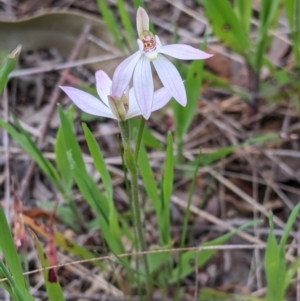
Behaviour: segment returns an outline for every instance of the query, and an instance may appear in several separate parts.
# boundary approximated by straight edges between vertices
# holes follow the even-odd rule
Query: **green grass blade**
[[[290,29],[290,37],[291,35],[293,53],[295,58],[295,66],[300,69],[300,47],[299,49],[300,41],[300,5],[299,0],[285,0],[283,2],[285,6],[286,14],[288,21]]]
[[[117,6],[120,16],[122,24],[125,29],[126,35],[128,36],[129,44],[136,47],[136,36],[134,27],[131,21],[131,19],[124,5],[124,1],[122,0],[117,0]]]
[[[74,134],[73,129],[66,114],[64,113],[60,105],[59,104],[58,109],[60,118],[63,131],[64,140],[66,144],[67,149],[67,155],[72,157],[78,169],[84,173],[86,173],[84,160],[83,159],[80,147]]]
[[[284,229],[284,231],[280,241],[280,250],[283,255],[285,251],[285,246],[287,242],[287,240],[290,234],[290,232],[296,221],[299,216],[300,208],[300,203],[294,207],[294,208],[291,213]]]
[[[64,294],[63,296],[63,291],[58,280],[56,273],[57,272],[52,269],[47,269],[42,271],[47,293],[49,300],[61,301],[65,301]],[[42,268],[46,268],[50,267],[50,263],[46,253],[45,252],[36,235],[31,231],[32,237],[34,238],[34,242],[36,247],[39,260]]]
[[[155,180],[154,175],[147,156],[143,143],[141,143],[140,151],[138,160],[138,164],[139,168],[143,181],[147,195],[149,198],[157,214],[158,215],[159,215],[160,209],[160,200],[156,181]]]
[[[273,216],[274,215],[270,214],[270,232],[268,238],[266,250],[265,255],[265,269],[267,281],[267,300],[269,301],[284,300],[285,276],[286,273],[285,258],[284,254],[281,254],[280,249],[278,245],[274,233]]]
[[[0,286],[3,286],[5,290],[9,293],[10,297],[14,300],[17,300],[17,297],[16,297],[14,292],[12,288],[12,285],[8,282],[10,281],[0,281]],[[7,273],[10,277],[10,274],[5,272],[3,272],[3,266],[5,270],[6,268],[2,262],[0,260],[0,280],[8,277],[5,276]]]
[[[274,22],[274,18],[279,16],[279,12],[278,8],[279,6],[280,0],[262,0],[261,5],[259,17],[260,21],[260,24],[258,32],[258,39],[256,45],[256,52],[255,56],[254,67],[257,72],[259,72],[263,64],[263,60],[267,46],[268,46],[270,41],[268,38],[268,31],[271,27],[272,22]]]
[[[251,18],[252,10],[252,1],[248,0],[235,0],[234,5],[235,3],[235,10],[241,24],[243,24],[244,28],[245,28],[245,32],[249,32]]]
[[[250,42],[249,37],[243,26],[237,17],[231,5],[228,0],[197,0],[197,2],[204,5],[205,9],[205,15],[209,20],[213,30],[214,34],[228,46],[237,52],[244,55],[247,60],[248,56],[248,52],[250,48]]]
[[[83,128],[85,137],[91,154],[93,159],[94,164],[100,175],[102,179],[105,190],[109,198],[112,199],[112,195],[113,191],[111,179],[110,175],[108,171],[101,151],[97,142],[95,138],[89,129],[86,124],[83,124]]]
[[[177,139],[181,141],[189,128],[194,117],[196,109],[199,103],[200,91],[202,83],[203,67],[203,60],[195,60],[190,66],[185,83],[186,92],[188,101],[186,107],[183,108],[176,103],[177,107],[175,111],[176,133]]]
[[[59,113],[61,122],[61,126],[63,134],[63,138],[67,152],[67,158],[71,168],[71,172],[80,191],[87,202],[93,210],[102,215],[105,220],[108,221],[109,207],[107,203],[106,198],[102,195],[95,182],[91,178],[87,172],[85,166],[81,150],[74,133],[72,127],[68,118],[59,105]]]
[[[107,27],[111,33],[113,37],[117,47],[120,49],[124,49],[122,40],[121,42],[120,33],[120,28],[118,27],[118,23],[116,19],[111,11],[108,6],[106,2],[106,0],[97,0],[97,3],[101,14]]]
[[[0,249],[1,249],[6,262],[7,266],[13,277],[16,287],[20,290],[21,294],[27,301],[34,300],[30,294],[26,286],[26,283],[21,266],[21,263],[17,252],[15,247],[11,233],[7,223],[5,215],[1,207],[0,208],[0,227],[1,231],[0,240]]]
[[[56,164],[59,170],[63,180],[66,191],[71,191],[72,181],[71,169],[69,163],[68,164],[67,154],[64,143],[62,130],[60,127],[57,132],[56,140],[54,148],[56,159]]]
[[[145,7],[145,6],[143,2],[143,0],[133,0],[134,9],[136,10],[140,7],[146,8]]]
[[[156,183],[153,172],[148,159],[143,143],[141,143],[139,156],[138,160],[138,164],[139,168],[143,181],[147,196],[148,196],[154,208],[156,215],[159,228],[161,242],[163,243],[165,239],[164,239],[166,231],[165,232],[164,225],[165,223],[163,214],[162,213],[161,202],[159,196],[159,190]]]
[[[202,301],[251,301],[265,301],[265,299],[258,298],[256,297],[234,294],[229,293],[220,291],[216,289],[206,287],[202,287],[200,291],[199,299],[197,300]]]
[[[300,258],[299,258],[295,260],[287,270],[285,279],[284,284],[284,290],[286,291],[289,286],[291,285],[292,281],[295,276],[295,275],[300,267]]]
[[[8,55],[5,59],[3,63],[0,67],[0,96],[4,90],[9,79],[9,76],[10,74],[13,70],[20,54],[21,50],[21,46],[17,46],[12,52],[12,53]]]
[[[173,188],[174,168],[173,142],[172,135],[168,131],[166,156],[166,160],[162,182],[162,197],[160,217],[161,221],[161,229],[163,230],[162,237],[162,241],[163,245],[167,245],[171,242],[170,233],[170,207],[169,209],[170,200]]]
[[[4,276],[4,278],[8,278],[7,279],[6,287],[8,287],[8,290],[7,290],[12,298],[17,301],[27,301],[24,296],[20,291],[14,280],[14,279],[5,265],[0,260],[0,274]]]

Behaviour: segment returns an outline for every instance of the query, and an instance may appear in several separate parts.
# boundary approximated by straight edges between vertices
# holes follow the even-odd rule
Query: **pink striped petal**
[[[102,70],[98,70],[95,75],[96,81],[96,86],[97,92],[99,96],[103,103],[109,107],[108,101],[108,97],[107,96],[111,94],[111,90],[112,82],[108,75],[103,71]]]
[[[112,83],[112,95],[118,98],[120,98],[129,84],[131,80],[133,72],[138,61],[142,54],[140,51],[138,51],[132,55],[119,64],[114,73]]]
[[[183,44],[171,44],[173,45],[168,45],[162,46],[159,50],[159,52],[173,57],[178,59],[185,60],[198,60],[210,58],[210,57],[214,55],[209,54],[191,46]]]
[[[154,66],[163,85],[174,98],[175,100],[183,106],[185,106],[187,102],[186,91],[179,73],[173,64],[167,59],[163,56],[159,54],[156,60],[153,61]]]
[[[172,97],[165,87],[163,87],[154,92],[152,111],[153,112],[160,109],[166,105],[170,100]],[[131,89],[129,93],[129,109],[128,113],[127,118],[128,119],[141,115],[141,112],[137,103],[135,95],[133,89]]]
[[[132,87],[129,92],[129,109],[127,115],[127,119],[128,119],[141,115],[141,112],[137,103],[135,95],[134,90]]]
[[[165,87],[163,87],[154,92],[154,97],[153,101],[152,112],[153,112],[160,109],[166,105],[170,100],[172,97],[172,96]]]
[[[137,30],[139,37],[144,31],[148,31],[149,29],[149,17],[146,11],[141,7],[139,7],[137,11],[137,15],[136,22]]]
[[[134,73],[133,82],[134,90],[136,99],[142,114],[145,119],[149,119],[151,112],[153,100],[154,87],[151,68],[150,61],[144,54],[138,62]]]
[[[68,87],[64,86],[65,87],[60,87],[75,104],[78,107],[83,111],[92,115],[106,117],[114,119],[116,119],[116,118],[111,111],[110,108],[106,107],[100,100],[89,94],[85,92],[78,89],[72,87]]]

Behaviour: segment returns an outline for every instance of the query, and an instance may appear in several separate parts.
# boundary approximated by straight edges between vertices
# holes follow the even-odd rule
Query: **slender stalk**
[[[140,123],[136,142],[135,155],[135,161],[138,162],[139,153],[142,139],[143,134],[146,120],[143,117]]]
[[[183,154],[182,156],[183,150],[183,139],[181,137],[177,137],[176,141],[177,143],[177,158],[176,156],[177,162],[178,164],[182,163],[183,159]]]
[[[131,195],[132,203],[132,212],[134,224],[135,231],[137,235],[137,243],[138,251],[146,251],[146,245],[144,237],[141,216],[138,192],[138,176],[137,165],[134,154],[131,148],[130,143],[130,127],[128,121],[120,121],[119,123],[124,149],[124,161],[130,175],[131,187],[130,191]],[[148,286],[148,294],[150,294],[151,288],[149,267],[146,254],[143,257],[144,261],[147,280],[146,282]]]

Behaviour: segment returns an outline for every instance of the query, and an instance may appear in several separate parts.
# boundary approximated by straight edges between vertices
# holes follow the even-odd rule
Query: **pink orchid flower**
[[[144,118],[148,119],[152,111],[154,88],[150,61],[152,62],[163,85],[177,102],[184,106],[186,105],[187,101],[186,93],[183,82],[179,73],[173,64],[162,55],[165,54],[181,60],[191,60],[206,59],[213,56],[191,46],[182,44],[162,45],[158,36],[154,36],[149,30],[149,19],[148,15],[144,9],[139,7],[137,14],[137,30],[139,37],[137,41],[139,47],[138,51],[123,61],[117,68],[113,77],[112,94],[117,97],[121,96],[128,85],[133,75],[133,82],[134,90],[138,105]]]
[[[134,92],[132,88],[125,87],[125,92],[121,94],[119,98],[111,95],[112,80],[109,77],[104,71],[101,70],[96,72],[95,76],[96,78],[96,87],[100,100],[90,94],[76,88],[64,86],[60,87],[75,104],[78,107],[83,111],[92,115],[105,117],[119,120],[120,122],[142,114],[136,101]],[[154,93],[152,111],[155,111],[163,107],[172,97],[165,88],[161,88]]]

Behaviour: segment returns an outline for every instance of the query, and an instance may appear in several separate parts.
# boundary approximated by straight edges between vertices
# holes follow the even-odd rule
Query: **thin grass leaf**
[[[140,151],[138,160],[138,164],[139,168],[143,181],[147,195],[149,198],[156,212],[157,216],[159,216],[160,208],[160,200],[156,181],[155,180],[154,175],[147,156],[143,143],[141,143]]]
[[[56,158],[56,163],[59,169],[63,179],[65,185],[64,185],[67,192],[71,191],[72,183],[72,177],[70,164],[69,164],[67,156],[67,151],[65,147],[64,139],[62,129],[60,126],[57,132],[56,139],[56,141],[54,147]],[[68,113],[68,117],[70,121],[71,119],[72,121],[75,110],[75,106],[72,106]]]
[[[280,249],[277,243],[274,233],[273,216],[270,212],[269,222],[270,220],[270,228],[265,255],[265,267],[267,282],[267,300],[270,301],[284,300],[285,278],[286,269],[285,262],[285,258],[284,254],[281,254]]]
[[[0,227],[1,231],[0,240],[0,249],[1,249],[8,268],[14,280],[15,285],[24,297],[26,301],[34,300],[30,294],[26,286],[26,283],[21,266],[21,263],[13,241],[12,235],[8,226],[6,218],[2,208],[0,206]],[[1,270],[4,272],[6,271]]]
[[[143,0],[133,0],[134,9],[136,10],[140,7],[146,8],[145,7]]]
[[[148,196],[154,208],[157,219],[157,222],[159,227],[160,239],[163,245],[170,239],[166,238],[166,229],[164,228],[166,223],[170,223],[164,220],[164,215],[162,212],[162,205],[159,196],[159,190],[156,183],[153,172],[148,159],[143,143],[141,143],[139,156],[138,160],[138,164],[139,168],[143,181],[147,196]],[[167,214],[169,213],[164,213]]]
[[[163,177],[162,182],[162,199],[160,213],[160,219],[162,223],[160,226],[163,231],[162,234],[162,241],[163,245],[167,245],[171,242],[170,233],[170,209],[169,205],[172,192],[173,188],[174,168],[173,142],[172,136],[170,132],[168,132],[167,143],[166,158]]]
[[[59,105],[59,112],[61,123],[65,146],[67,154],[67,158],[71,168],[71,172],[79,189],[83,196],[90,206],[108,222],[109,207],[104,196],[100,192],[96,184],[91,178],[87,172],[85,166],[80,148],[75,135],[73,131],[72,127],[67,117]]]
[[[186,107],[182,107],[175,104],[176,107],[174,116],[176,124],[176,135],[178,140],[181,141],[185,135],[190,126],[195,114],[195,111],[199,103],[199,99],[200,97],[203,74],[203,60],[195,60],[190,66],[185,83],[186,92],[188,101]]]
[[[70,191],[72,186],[72,178],[70,166],[67,159],[67,152],[66,152],[64,143],[63,138],[62,130],[60,127],[57,132],[55,145],[54,146],[55,155],[56,159],[56,164],[59,170],[63,180],[64,186],[66,191]]]
[[[129,38],[128,41],[131,46],[136,45],[135,31],[134,28],[133,23],[132,25],[131,19],[125,7],[124,2],[123,0],[117,0],[117,6],[120,16],[122,24],[125,29],[126,34],[128,37]]]
[[[287,270],[284,283],[284,290],[286,291],[288,288],[292,283],[293,279],[295,276],[300,267],[300,258],[299,258],[295,260]]]
[[[42,271],[47,293],[49,300],[61,301],[65,301],[64,294],[63,296],[63,291],[58,280],[56,273],[53,269],[46,269]],[[35,245],[37,250],[38,257],[42,268],[47,268],[51,266],[48,257],[34,232],[32,231],[31,230],[31,234],[34,240]]]
[[[100,175],[102,179],[105,190],[109,198],[112,199],[112,195],[113,191],[111,179],[110,175],[107,169],[106,164],[104,160],[103,155],[95,138],[89,129],[86,124],[83,124],[83,128],[85,137],[91,154],[93,159],[94,164]]]
[[[259,72],[263,64],[263,60],[267,46],[269,45],[270,41],[268,38],[268,31],[271,27],[271,23],[274,22],[274,17],[276,20],[276,12],[279,17],[279,12],[278,8],[279,6],[280,0],[262,0],[260,10],[259,16],[260,24],[258,31],[258,39],[256,45],[256,51],[254,63],[254,69]]]
[[[66,145],[67,156],[69,159],[70,155],[76,163],[77,168],[82,172],[87,175],[87,173],[85,169],[85,164],[83,159],[81,150],[78,143],[73,131],[73,129],[68,118],[64,112],[63,111],[61,106],[59,104],[58,109],[60,118],[63,131],[63,135],[64,139],[63,139]]]
[[[19,301],[27,301],[17,285],[16,284],[14,280],[14,279],[5,265],[0,260],[0,275],[1,273],[4,277],[5,279],[6,277],[9,284],[8,284],[10,288],[8,291],[10,292],[10,295],[14,300]]]
[[[286,15],[288,20],[290,31],[290,37],[291,35],[293,53],[295,58],[295,67],[300,68],[300,47],[299,49],[300,41],[300,5],[299,0],[287,0],[283,1],[284,5],[285,5]]]
[[[204,287],[200,289],[199,301],[234,301],[264,301],[265,299],[258,298],[250,296],[244,295],[232,294],[224,292],[211,288]]]
[[[9,76],[10,74],[13,70],[20,54],[21,50],[22,47],[19,45],[6,57],[3,63],[0,67],[0,96],[4,90],[9,79]]]
[[[284,230],[283,234],[281,238],[279,247],[281,252],[284,254],[286,244],[291,231],[296,221],[299,216],[300,208],[300,203],[293,208],[293,209],[289,217],[285,227]]]
[[[204,5],[205,9],[205,15],[209,20],[213,30],[214,34],[222,41],[231,48],[237,52],[241,54],[249,61],[249,56],[250,42],[249,37],[243,25],[239,20],[232,7],[228,0],[197,0],[197,2]]]
[[[9,294],[12,299],[17,300],[17,297],[15,295],[11,285],[8,281],[1,281],[1,279],[8,278],[4,275],[6,274],[2,271],[2,267],[5,265],[0,261],[0,286],[3,286],[4,288]]]
[[[107,27],[111,33],[113,37],[117,47],[120,49],[123,49],[123,42],[121,41],[120,34],[120,29],[117,21],[113,14],[109,8],[106,2],[106,0],[97,0],[97,3],[101,14]]]
[[[245,32],[249,32],[251,18],[252,12],[252,1],[246,0],[235,0],[234,4],[235,6],[235,10],[241,24],[243,24],[245,31]]]

